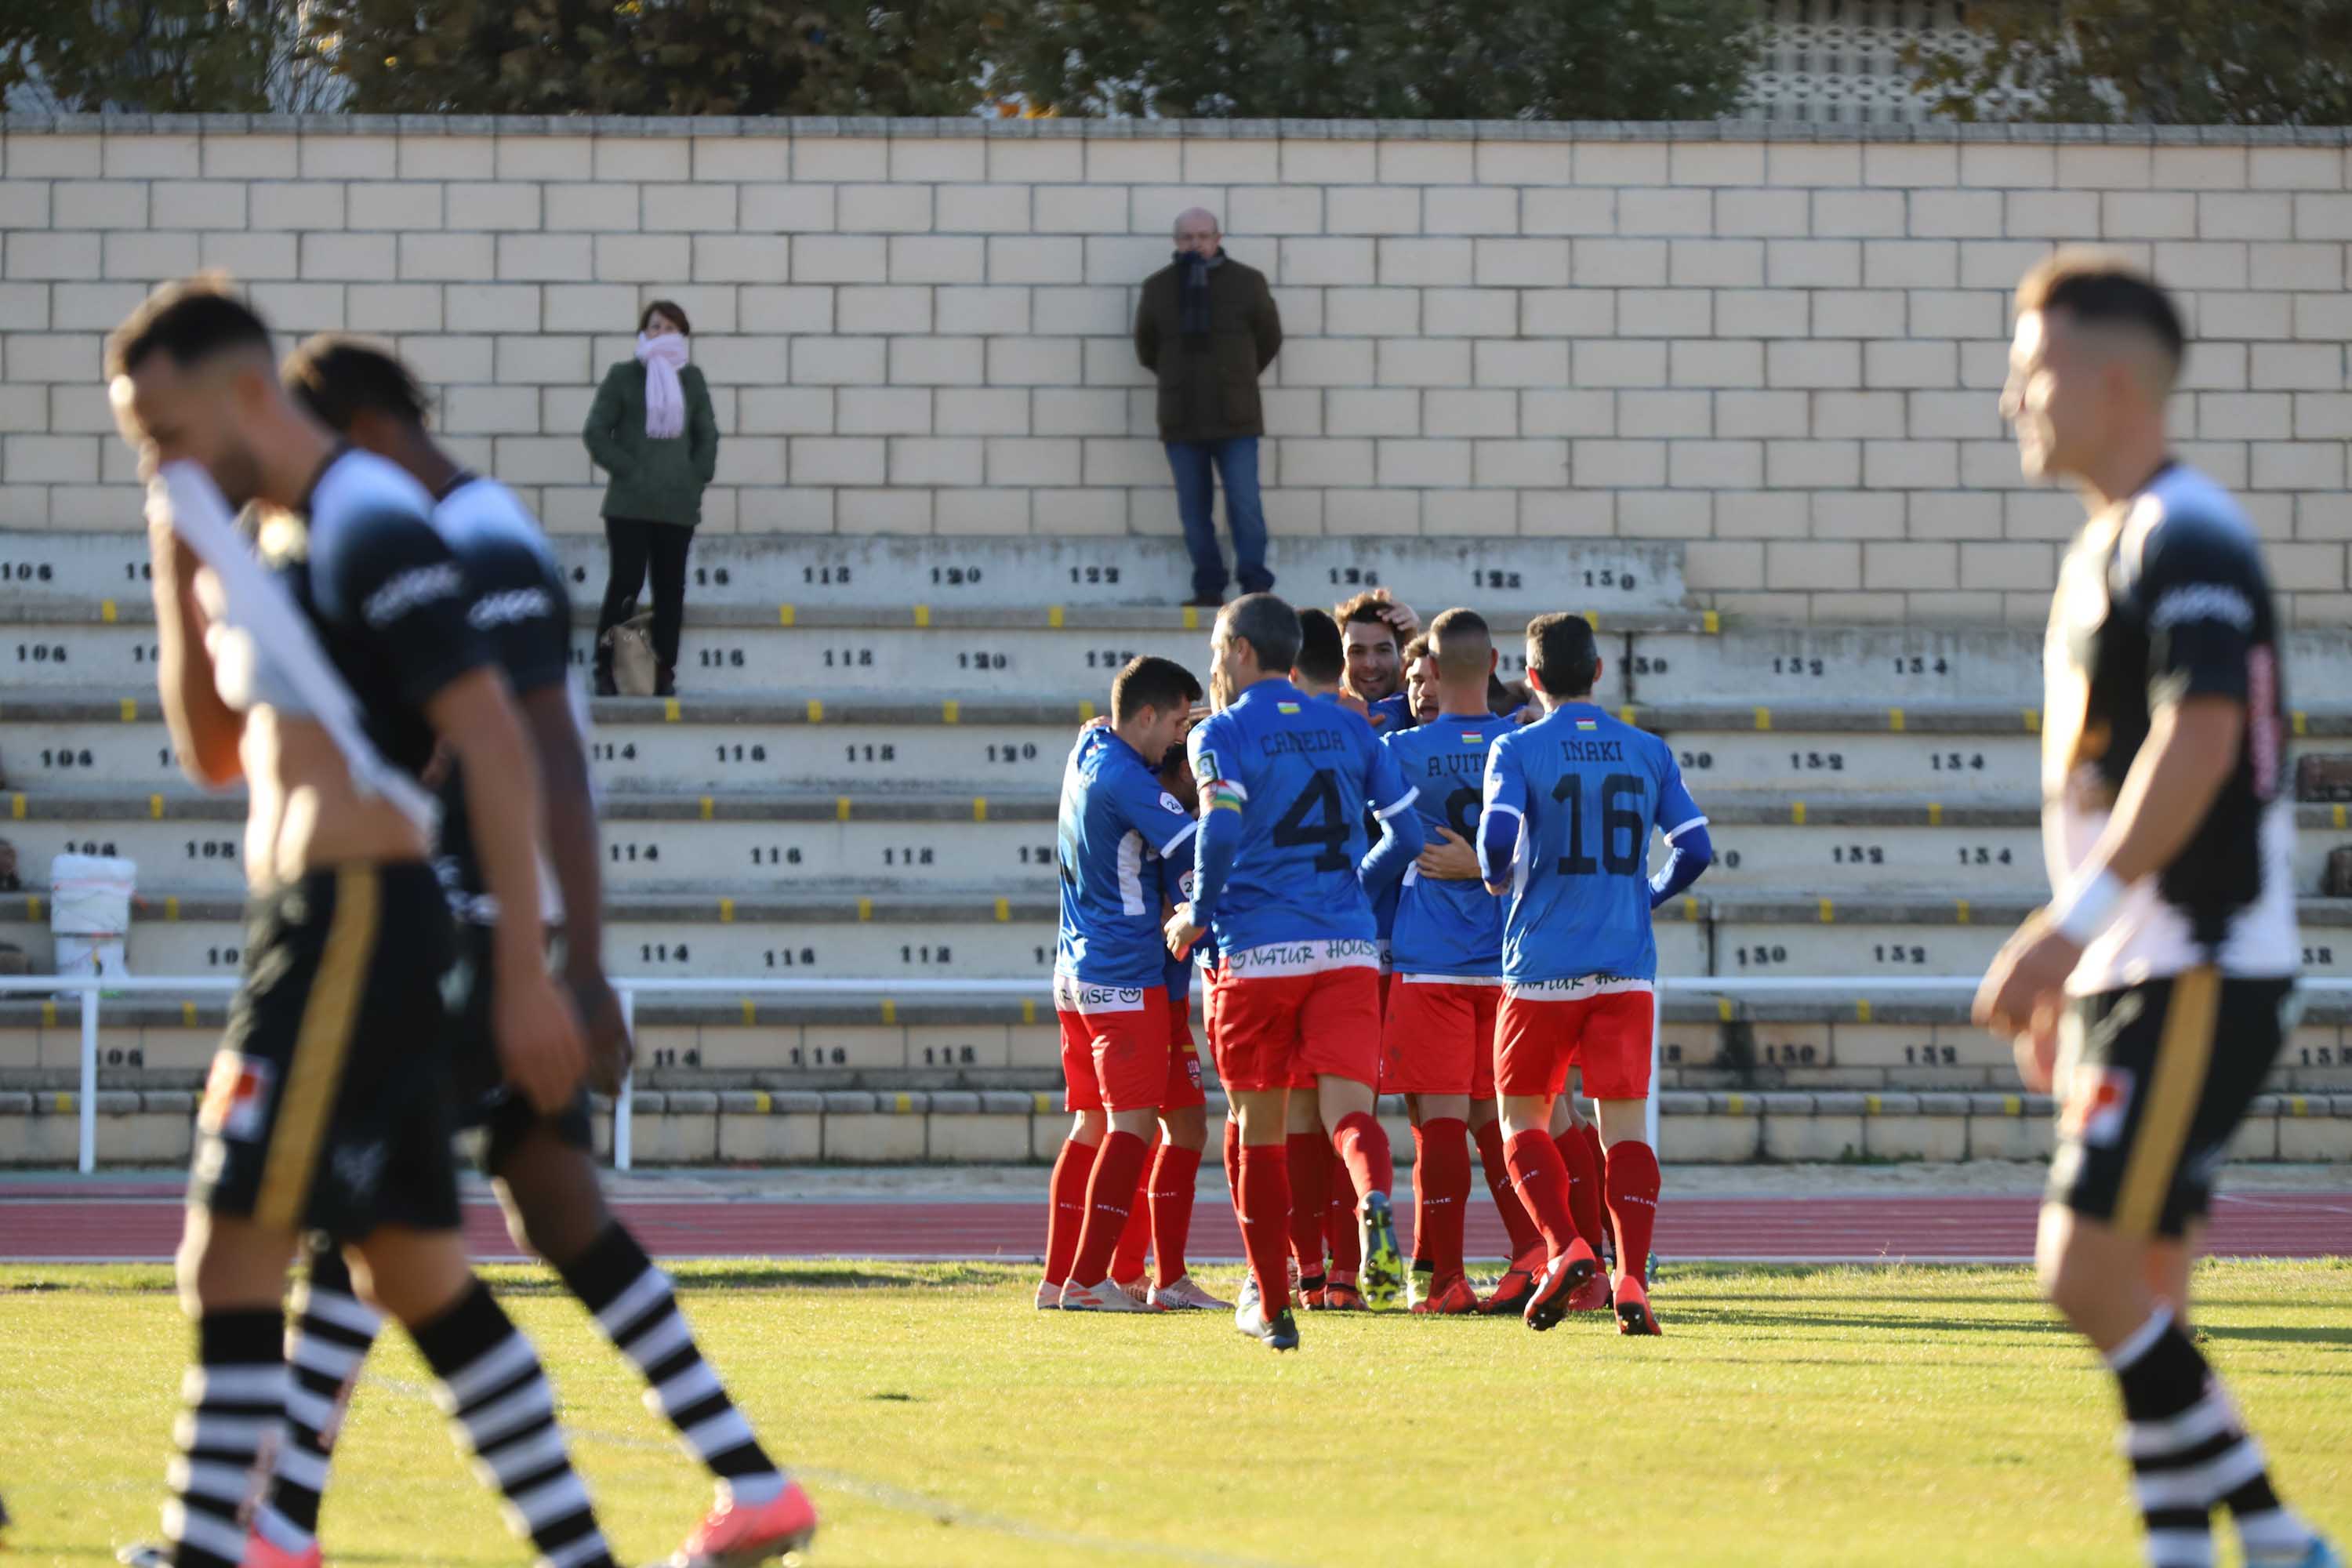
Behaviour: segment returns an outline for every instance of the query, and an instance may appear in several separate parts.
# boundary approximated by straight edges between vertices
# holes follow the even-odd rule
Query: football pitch
[[[1235,1335],[1224,1315],[1066,1318],[1029,1310],[1032,1270],[994,1265],[680,1264],[680,1300],[711,1358],[773,1452],[808,1481],[826,1521],[808,1562],[821,1568],[983,1568],[1002,1564],[2133,1564],[2140,1560],[2117,1455],[2113,1382],[2035,1299],[2020,1268],[1668,1268],[1653,1289],[1668,1337],[1628,1342],[1601,1315],[1537,1336],[1514,1320],[1302,1315],[1303,1350],[1279,1357]],[[16,1519],[5,1540],[14,1563],[107,1564],[116,1544],[154,1533],[188,1333],[161,1267],[0,1267],[0,1491]],[[2270,1456],[2284,1496],[2342,1539],[2352,1528],[2352,1260],[2204,1264],[2196,1321]],[[321,1525],[330,1563],[520,1564],[527,1557],[455,1452],[414,1352],[396,1332],[384,1340],[352,1406]],[[707,1483],[639,1402],[640,1382],[542,1269],[489,1271],[550,1364],[578,1457],[623,1563],[666,1559],[707,1500]],[[1204,1273],[1223,1294],[1237,1282],[1230,1268]]]

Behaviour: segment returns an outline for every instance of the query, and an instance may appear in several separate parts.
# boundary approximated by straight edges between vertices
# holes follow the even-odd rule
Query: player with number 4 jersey
[[[1192,730],[1188,748],[1202,802],[1193,897],[1169,920],[1170,951],[1185,952],[1206,929],[1221,955],[1212,1044],[1221,1078],[1239,1108],[1242,1131],[1240,1213],[1256,1295],[1237,1312],[1236,1327],[1281,1350],[1297,1343],[1286,1306],[1290,1195],[1285,1142],[1287,1093],[1297,1074],[1313,1075],[1325,1124],[1358,1189],[1366,1299],[1392,1304],[1404,1281],[1388,1200],[1394,1172],[1387,1138],[1373,1115],[1380,1024],[1375,916],[1366,890],[1396,879],[1424,841],[1408,787],[1363,721],[1339,706],[1311,700],[1288,679],[1299,644],[1298,616],[1280,598],[1253,594],[1226,605],[1213,635],[1213,715]],[[1369,805],[1384,831],[1368,853],[1363,814]]]
[[[1479,847],[1489,889],[1508,894],[1502,952],[1505,990],[1496,1038],[1496,1072],[1513,1177],[1551,1254],[1524,1316],[1538,1331],[1557,1324],[1571,1295],[1598,1274],[1598,1258],[1575,1228],[1567,1198],[1568,1170],[1548,1130],[1550,1110],[1572,1064],[1599,1110],[1608,1208],[1615,1227],[1619,1276],[1612,1292],[1622,1333],[1657,1333],[1646,1294],[1645,1269],[1659,1188],[1658,1162],[1646,1139],[1657,956],[1650,910],[1690,884],[1712,858],[1704,817],[1687,793],[1671,751],[1661,739],[1612,717],[1590,700],[1601,667],[1591,626],[1579,616],[1547,615],[1528,626],[1528,678],[1554,700],[1548,718],[1499,738],[1488,751]],[[1655,878],[1647,871],[1652,828],[1664,834],[1672,856]]]

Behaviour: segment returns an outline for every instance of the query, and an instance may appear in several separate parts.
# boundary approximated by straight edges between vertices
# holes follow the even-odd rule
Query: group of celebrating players
[[[1654,1015],[1653,907],[1689,887],[1711,859],[1706,825],[1666,745],[1591,700],[1602,665],[1589,622],[1570,614],[1539,616],[1526,627],[1527,700],[1500,680],[1490,626],[1466,607],[1444,611],[1421,637],[1412,610],[1381,591],[1360,595],[1329,616],[1257,593],[1224,605],[1212,636],[1208,712],[1196,678],[1169,658],[1137,658],[1113,681],[1110,717],[1081,732],[1065,771],[1056,838],[1061,889],[1055,991],[1072,1127],[1054,1169],[1041,1310],[1223,1310],[1184,1269],[1194,1182],[1206,1138],[1202,1075],[1189,1024],[1192,968],[1202,972],[1202,1016],[1229,1107],[1223,1155],[1249,1265],[1235,1326],[1279,1351],[1298,1345],[1295,1310],[1392,1308],[1435,1315],[1516,1311],[1540,1331],[1572,1311],[1613,1309],[1622,1333],[1657,1334],[1645,1278],[1661,1174],[1646,1130]],[[1513,1248],[1509,1268],[1483,1300],[1468,1281],[1464,1252],[1473,1141]],[[1396,1236],[1391,1144],[1374,1110],[1381,1092],[1403,1095],[1414,1141],[1411,1262]],[[1598,1111],[1596,1128],[1561,1093],[1572,1065]],[[1654,828],[1670,853],[1650,870]]]

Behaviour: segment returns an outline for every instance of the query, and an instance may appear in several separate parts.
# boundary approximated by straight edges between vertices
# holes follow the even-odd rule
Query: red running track
[[[2011,1261],[2031,1256],[2038,1199],[2027,1195],[1724,1198],[1669,1196],[1660,1208],[1655,1249],[1674,1259]],[[770,1199],[614,1202],[652,1253],[666,1258],[1034,1258],[1042,1249],[1043,1193],[1034,1202],[803,1202]],[[180,1236],[181,1210],[177,1197],[150,1187],[131,1197],[116,1187],[85,1194],[63,1188],[0,1198],[0,1260],[167,1260]],[[2206,1249],[2217,1256],[2301,1258],[2352,1255],[2352,1193],[2263,1193],[2221,1198]],[[1221,1195],[1205,1194],[1192,1250],[1199,1260],[1239,1258],[1238,1235],[1222,1217]],[[519,1258],[495,1207],[484,1202],[467,1206],[468,1243],[484,1260]],[[1502,1228],[1489,1207],[1475,1207],[1468,1239],[1472,1256],[1500,1257],[1507,1247]]]

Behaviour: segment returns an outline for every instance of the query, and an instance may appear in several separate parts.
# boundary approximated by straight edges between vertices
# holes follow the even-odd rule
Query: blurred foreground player
[[[1312,1074],[1321,1113],[1358,1192],[1367,1296],[1378,1304],[1392,1303],[1402,1283],[1389,1194],[1394,1169],[1386,1134],[1374,1117],[1379,1017],[1374,921],[1365,889],[1398,878],[1423,841],[1409,789],[1360,718],[1305,696],[1286,677],[1298,651],[1298,616],[1279,598],[1254,594],[1222,611],[1213,638],[1213,700],[1220,709],[1193,729],[1188,744],[1202,803],[1192,899],[1169,919],[1169,951],[1184,953],[1206,929],[1219,944],[1219,970],[1212,1038],[1220,1077],[1241,1112],[1239,1211],[1255,1292],[1236,1312],[1236,1327],[1277,1349],[1295,1348],[1298,1336],[1284,1302],[1290,1196],[1283,1140],[1291,1083]],[[1362,811],[1369,803],[1384,827],[1380,844],[1367,851]]]
[[[2025,476],[2072,481],[2089,513],[2062,564],[2046,637],[2042,776],[2052,904],[2029,917],[1995,958],[1975,1002],[1977,1021],[2012,1038],[2026,1086],[2059,1094],[2061,1125],[2036,1247],[2042,1289],[2115,1373],[2124,1404],[2124,1441],[2151,1565],[2196,1568],[2214,1563],[2210,1512],[2229,1509],[2247,1562],[2258,1568],[2329,1568],[2342,1558],[2276,1498],[2263,1450],[2185,1328],[2191,1262],[2230,1138],[2284,1043],[2300,955],[2293,889],[2294,814],[2282,785],[2284,700],[2274,606],[2257,535],[2226,490],[2169,458],[2165,409],[2185,354],[2179,318],[2165,294],[2140,273],[2099,256],[2062,252],[2021,281],[2002,416],[2015,426]]]
[[[698,1348],[665,1274],[603,1200],[585,1089],[548,1115],[506,1081],[488,1033],[496,1005],[491,937],[499,911],[461,810],[467,782],[460,764],[445,776],[438,870],[458,921],[459,954],[444,989],[455,1014],[456,1125],[487,1129],[483,1157],[517,1243],[545,1258],[650,1384],[645,1400],[713,1476],[719,1498],[673,1561],[689,1565],[756,1563],[806,1545],[817,1522],[811,1500],[770,1459]],[[562,896],[565,980],[590,1026],[592,1077],[607,1094],[619,1089],[629,1052],[619,1005],[603,971],[599,837],[579,698],[569,673],[570,600],[541,526],[509,489],[457,465],[426,433],[425,395],[401,362],[358,340],[328,336],[305,342],[285,363],[284,382],[306,409],[356,447],[396,462],[436,498],[432,523],[464,567],[473,598],[467,620],[487,637],[523,711],[537,755],[551,864]],[[331,1247],[316,1250],[287,1348],[296,1384],[272,1491],[257,1516],[258,1531],[296,1563],[319,1562],[318,1521],[336,1427],[380,1322],[354,1296],[348,1272]]]
[[[430,523],[431,498],[392,463],[343,447],[281,388],[268,327],[208,279],[158,289],[108,340],[105,368],[121,431],[155,487],[149,530],[162,702],[183,767],[202,785],[247,785],[247,868],[253,899],[243,972],[200,1112],[178,1279],[197,1337],[163,1525],[177,1568],[265,1568],[289,1560],[247,1527],[255,1469],[289,1412],[282,1300],[287,1266],[303,1232],[320,1229],[348,1248],[364,1289],[408,1328],[464,1446],[541,1559],[577,1568],[613,1568],[585,1488],[571,1465],[541,1360],[467,1265],[449,1136],[441,977],[452,947],[448,910],[426,858],[431,802],[415,777],[439,740],[467,763],[469,814],[502,911],[494,945],[500,987],[493,1030],[501,1059],[541,1110],[562,1106],[576,1089],[584,1055],[576,1016],[544,969],[536,850],[540,838],[535,760],[488,642],[470,623],[464,571]],[[257,559],[207,512],[261,503]]]
[[[1139,1311],[1150,1309],[1110,1280],[1112,1259],[1150,1159],[1171,1058],[1160,862],[1189,850],[1198,824],[1159,783],[1156,771],[1165,752],[1181,742],[1202,688],[1190,672],[1164,658],[1142,657],[1119,670],[1111,689],[1111,723],[1083,729],[1065,767],[1056,832],[1061,905],[1054,982],[1068,1108],[1075,1122],[1055,1167],[1045,1271],[1036,1303],[1066,1310]]]
[[[1578,616],[1553,614],[1532,620],[1526,634],[1529,680],[1550,700],[1547,718],[1498,737],[1489,748],[1479,842],[1489,890],[1509,895],[1503,946],[1505,989],[1495,1043],[1496,1078],[1511,1173],[1547,1244],[1549,1258],[1525,1310],[1525,1321],[1538,1331],[1553,1327],[1600,1267],[1594,1250],[1576,1227],[1569,1197],[1569,1171],[1549,1125],[1568,1067],[1580,1065],[1605,1147],[1605,1199],[1615,1230],[1619,1272],[1612,1293],[1622,1333],[1657,1334],[1644,1279],[1661,1179],[1654,1152],[1646,1141],[1645,1104],[1651,1089],[1656,952],[1650,910],[1693,882],[1712,858],[1705,824],[1664,741],[1612,717],[1590,700],[1601,667],[1590,625]],[[1646,872],[1652,827],[1664,835],[1672,855],[1654,879]]]

